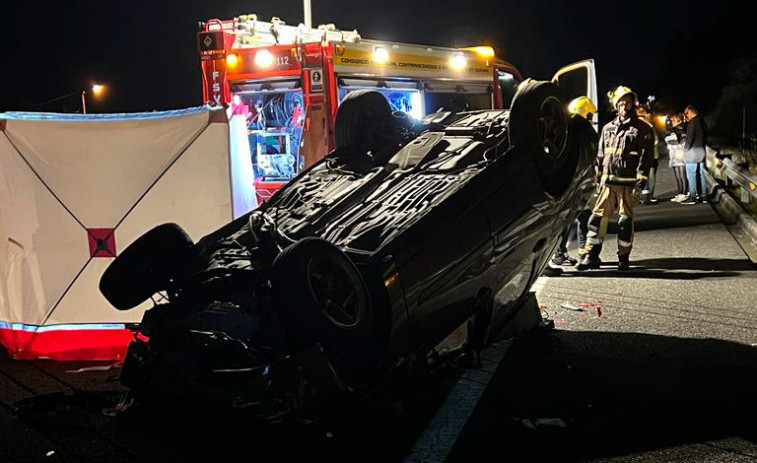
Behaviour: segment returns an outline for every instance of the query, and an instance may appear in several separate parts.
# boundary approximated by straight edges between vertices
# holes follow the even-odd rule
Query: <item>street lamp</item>
[[[96,84],[92,84],[91,89],[92,95],[98,99],[105,91],[105,85],[94,83]],[[86,100],[85,96],[86,94],[86,90],[82,90],[81,93],[82,109],[82,113],[86,115]]]
[[[43,102],[36,105],[35,108],[42,106],[71,97],[79,93],[81,99],[82,111],[83,114],[86,114],[86,97],[87,89],[82,89],[84,90],[71,92],[66,94]],[[89,90],[94,97],[98,98],[102,96],[105,92],[106,86],[102,84],[93,84]]]

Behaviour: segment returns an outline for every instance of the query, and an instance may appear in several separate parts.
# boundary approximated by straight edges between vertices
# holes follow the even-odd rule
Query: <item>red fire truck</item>
[[[258,204],[262,202],[301,171],[326,155],[333,147],[334,116],[341,100],[350,92],[362,89],[376,90],[385,96],[393,109],[419,119],[440,109],[456,111],[509,107],[517,85],[524,79],[514,66],[496,57],[492,47],[483,46],[458,49],[396,43],[364,39],[355,31],[339,31],[331,24],[311,28],[287,25],[276,17],[265,23],[252,14],[225,20],[212,19],[204,23],[198,35],[198,47],[201,59],[204,100],[206,104],[227,106],[230,117],[230,149],[250,153]],[[597,101],[596,81],[593,60],[588,60],[565,67],[553,79],[566,91],[568,98],[586,95]]]

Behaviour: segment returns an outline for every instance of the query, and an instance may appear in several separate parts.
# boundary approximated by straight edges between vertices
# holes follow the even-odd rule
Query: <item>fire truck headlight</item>
[[[239,59],[237,54],[228,54],[226,58],[226,62],[228,66],[234,66],[238,63]]]
[[[464,69],[467,65],[467,60],[465,56],[461,53],[455,53],[450,59],[450,65],[452,69],[456,70],[460,70]]]
[[[263,68],[269,67],[273,64],[274,60],[274,56],[269,50],[265,49],[261,49],[255,54],[254,61],[256,66]]]
[[[389,53],[386,48],[382,47],[375,47],[373,52],[372,59],[374,63],[379,64],[385,64],[389,59]]]

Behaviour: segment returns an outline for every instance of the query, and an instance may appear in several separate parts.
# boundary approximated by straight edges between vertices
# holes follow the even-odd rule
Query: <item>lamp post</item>
[[[104,93],[105,89],[105,85],[95,83],[91,87],[91,92],[94,97],[100,97]],[[86,94],[86,90],[82,90],[81,94],[82,102],[82,106],[83,114],[86,114],[86,100],[85,96]]]
[[[86,114],[86,97],[87,89],[82,89],[84,90],[71,92],[49,100],[43,102],[36,105],[35,108],[38,108],[45,105],[71,97],[74,95],[79,94],[81,100],[82,114]],[[105,91],[106,87],[101,84],[93,84],[90,89],[91,92],[94,97],[100,97]]]
[[[305,26],[308,28],[312,28],[312,17],[311,0],[303,0],[304,20]]]

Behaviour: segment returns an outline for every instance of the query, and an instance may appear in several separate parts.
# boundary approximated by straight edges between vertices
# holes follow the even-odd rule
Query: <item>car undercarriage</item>
[[[382,96],[375,92],[354,92],[342,103],[336,116],[337,149],[275,194],[270,201],[195,243],[175,223],[158,226],[134,242],[112,263],[101,280],[100,290],[117,309],[128,310],[158,293],[162,301],[146,312],[127,355],[121,378],[137,401],[187,400],[207,406],[245,410],[270,422],[315,415],[325,408],[365,394],[397,366],[429,352],[450,333],[465,323],[471,323],[466,347],[476,349],[491,342],[512,317],[562,235],[586,203],[592,185],[590,174],[597,135],[585,119],[568,116],[558,88],[551,83],[527,81],[520,89],[510,110],[433,114],[418,122],[392,113]]]

